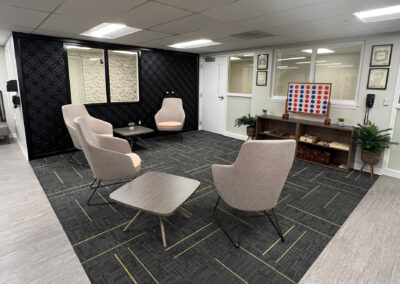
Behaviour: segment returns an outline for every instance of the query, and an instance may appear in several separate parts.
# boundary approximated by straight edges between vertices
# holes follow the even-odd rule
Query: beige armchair
[[[136,177],[141,167],[141,158],[136,154],[132,153],[129,143],[123,139],[96,134],[92,129],[90,124],[91,120],[88,116],[79,116],[73,120],[74,124],[73,126],[77,129],[77,134],[80,144],[94,176],[94,179],[91,185],[93,192],[87,202],[88,205],[104,205],[109,203],[90,204],[91,199],[99,187],[104,186],[101,181],[120,180],[131,179]]]
[[[277,204],[281,192],[292,165],[294,159],[296,143],[294,140],[260,140],[245,142],[242,146],[236,161],[231,165],[212,165],[212,171],[214,180],[219,197],[214,209],[214,214],[217,221],[228,238],[237,247],[239,247],[239,221],[237,224],[237,243],[233,239],[224,229],[220,223],[216,212],[221,197],[229,206],[242,211],[262,211],[268,218],[283,241],[284,239],[278,221],[274,212],[274,208]],[[271,214],[274,218],[275,222],[272,221]]]
[[[156,126],[158,131],[162,131],[175,132],[180,131],[183,129],[185,118],[185,113],[183,108],[182,99],[178,98],[164,98],[161,109],[157,112],[155,116],[155,120]],[[180,135],[181,141],[183,136]]]
[[[74,125],[73,120],[77,117],[82,116],[87,118],[87,122],[91,130],[95,133],[101,135],[109,136],[113,137],[113,128],[111,124],[107,122],[95,118],[89,115],[85,106],[81,104],[70,104],[62,106],[62,110],[64,121],[66,125],[72,140],[75,148],[82,150],[77,134],[77,131]]]

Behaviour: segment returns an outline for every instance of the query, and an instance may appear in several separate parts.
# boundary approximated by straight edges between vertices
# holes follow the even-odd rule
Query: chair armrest
[[[162,109],[160,109],[155,115],[154,117],[156,125],[157,124],[159,123],[162,122],[161,120],[162,114]]]
[[[102,134],[109,135],[113,136],[113,128],[111,124],[105,121],[89,116],[89,118],[90,128],[97,134]]]
[[[132,152],[128,141],[127,140],[115,137],[101,136],[98,135],[98,140],[100,144],[100,147],[105,149],[123,154],[127,154]]]

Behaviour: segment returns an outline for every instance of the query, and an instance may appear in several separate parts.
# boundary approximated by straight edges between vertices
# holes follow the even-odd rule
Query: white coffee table
[[[128,183],[110,194],[110,199],[123,205],[137,209],[138,212],[122,231],[126,231],[137,219],[144,212],[159,216],[162,239],[165,248],[167,245],[164,225],[162,217],[171,215],[177,212],[187,218],[191,217],[183,210],[180,207],[194,192],[200,184],[199,181],[183,177],[160,172],[150,171]]]

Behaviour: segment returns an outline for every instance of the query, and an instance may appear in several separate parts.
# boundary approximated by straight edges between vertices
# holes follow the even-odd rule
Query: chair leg
[[[101,184],[102,180],[95,178],[90,186],[91,189],[93,189],[93,191],[91,195],[87,201],[87,205],[90,206],[106,205],[115,204],[115,202],[97,203],[90,203],[90,202],[92,198],[96,192],[101,186]],[[97,180],[97,185],[96,183]]]
[[[217,213],[216,213],[218,205],[220,200],[220,196],[219,196],[214,208],[214,218],[215,218],[217,223],[222,230],[226,236],[234,246],[235,248],[239,248],[240,247],[239,238],[239,225],[240,221],[238,215],[237,218],[237,237],[238,241],[236,244],[233,239],[223,227],[220,222],[217,216]]]
[[[274,213],[272,214],[275,220],[275,223],[272,219],[270,215],[267,211],[264,211],[265,215],[266,215],[273,226],[278,234],[282,241],[283,242],[285,242],[285,240],[280,227],[276,214],[274,209],[272,209],[270,210]]]

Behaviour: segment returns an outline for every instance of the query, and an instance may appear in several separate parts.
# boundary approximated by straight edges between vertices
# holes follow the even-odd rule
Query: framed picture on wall
[[[259,86],[266,86],[267,84],[267,71],[257,71],[256,80],[256,85]]]
[[[258,54],[257,61],[257,70],[267,70],[268,68],[268,56],[269,58],[268,54],[260,54],[259,56]]]
[[[369,70],[368,82],[367,89],[369,89],[386,90],[388,77],[389,72],[389,68],[373,68]]]
[[[372,48],[371,56],[370,67],[377,67],[390,66],[391,56],[393,44],[387,44],[385,45],[374,45]]]

